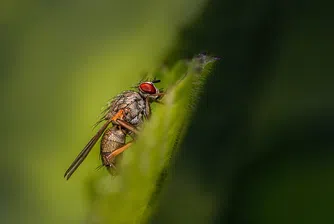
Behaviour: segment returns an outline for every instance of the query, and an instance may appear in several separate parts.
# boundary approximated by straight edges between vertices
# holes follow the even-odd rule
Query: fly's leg
[[[111,154],[111,152],[109,152],[101,154],[102,159],[103,163],[103,166],[107,168],[107,169],[111,175],[117,175],[118,171],[118,170],[115,165],[113,161],[111,160],[113,159],[109,159],[109,157]]]
[[[164,93],[155,93],[157,94],[152,94],[147,97],[149,98],[153,98],[154,102],[161,103],[163,103],[158,99],[161,98],[166,94]],[[157,97],[157,99],[154,98]]]
[[[124,114],[127,113],[123,110],[119,110],[111,119],[113,122],[119,125],[125,129],[126,129],[136,134],[140,133],[139,132],[136,127],[123,120]]]
[[[115,171],[116,169],[116,168],[114,164],[108,159],[111,153],[112,152],[103,152],[102,154],[101,152],[102,161],[104,166],[108,167],[112,167]]]
[[[140,133],[139,132],[138,129],[134,126],[123,120],[117,119],[116,122],[122,127],[136,134]]]
[[[149,99],[149,97],[147,97],[145,101],[146,107],[146,114],[145,115],[146,119],[149,119],[151,115],[151,109]]]
[[[110,172],[113,174],[117,174],[117,169],[114,162],[116,162],[115,157],[122,153],[123,152],[131,146],[133,141],[131,141],[111,152],[109,152],[101,153],[103,166],[107,167],[109,172]],[[108,169],[111,168],[113,169]]]
[[[160,100],[154,99],[154,98],[158,96],[158,97],[162,97],[166,94],[164,93],[155,93],[157,94],[153,94],[147,97],[145,101],[146,103],[146,119],[149,119],[151,115],[150,99],[152,98],[155,100],[153,101],[161,104],[163,104]]]
[[[113,151],[111,154],[107,155],[106,156],[105,158],[109,161],[114,157],[115,157],[127,149],[132,145],[132,141],[129,142],[123,146]]]

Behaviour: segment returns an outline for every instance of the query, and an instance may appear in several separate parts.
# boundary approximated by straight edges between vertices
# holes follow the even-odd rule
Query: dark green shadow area
[[[331,207],[334,195],[333,181],[334,147],[333,135],[334,89],[333,45],[334,31],[330,29],[333,19],[331,9],[334,4],[323,1],[258,1],[254,2],[240,1],[210,1],[201,16],[182,32],[181,39],[168,58],[172,61],[200,51],[205,51],[223,58],[209,79],[188,133],[182,146],[182,150],[175,159],[173,168],[170,173],[172,177],[163,191],[158,209],[151,223],[333,223],[334,219]]]

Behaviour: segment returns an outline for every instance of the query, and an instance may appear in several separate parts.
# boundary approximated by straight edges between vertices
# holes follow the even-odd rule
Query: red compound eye
[[[144,82],[146,83],[141,83],[139,86],[140,90],[146,93],[150,94],[154,94],[156,93],[156,89],[152,83]]]

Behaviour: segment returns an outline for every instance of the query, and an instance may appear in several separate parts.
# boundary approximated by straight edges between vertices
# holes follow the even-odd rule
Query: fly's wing
[[[93,128],[94,128],[100,124],[102,122],[109,119],[114,115],[121,109],[122,109],[121,105],[123,105],[125,100],[126,100],[126,95],[134,91],[125,91],[110,99],[107,103],[107,104],[103,109],[99,117],[98,121],[94,124]]]
[[[63,176],[68,180],[71,176],[84,160],[87,156],[100,137],[107,127],[111,122],[111,120],[108,120],[99,130],[96,135],[92,138],[72,163]]]

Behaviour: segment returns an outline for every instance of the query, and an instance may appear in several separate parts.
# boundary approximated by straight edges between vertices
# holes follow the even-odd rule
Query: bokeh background
[[[1,223],[84,223],[89,209],[89,196],[85,182],[95,166],[99,163],[97,150],[91,154],[69,183],[62,178],[66,168],[93,133],[90,127],[96,122],[100,109],[110,97],[136,83],[141,74],[163,65],[169,65],[181,58],[189,58],[200,52],[207,52],[222,58],[210,76],[182,147],[173,160],[169,175],[159,197],[152,223],[334,223],[334,154],[333,150],[334,104],[334,53],[333,4],[326,1],[236,1],[203,0],[144,1],[2,1],[0,9],[0,59],[2,99],[1,118],[1,165],[0,207]]]

